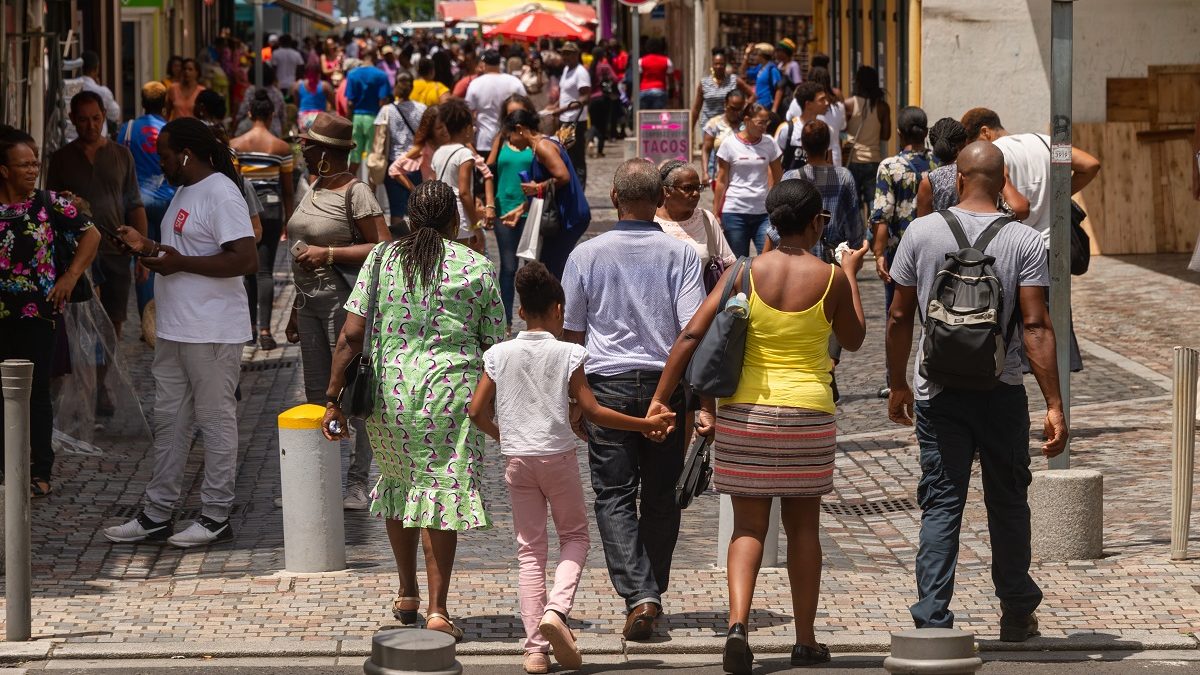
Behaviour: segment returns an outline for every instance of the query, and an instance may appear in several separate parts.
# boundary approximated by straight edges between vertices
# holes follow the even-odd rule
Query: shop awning
[[[315,23],[331,28],[339,25],[341,22],[333,16],[309,7],[303,4],[303,0],[274,0],[270,3],[284,10],[301,16]]]
[[[542,11],[559,16],[578,24],[597,24],[597,15],[594,7],[582,4],[557,0],[451,0],[438,3],[438,17],[446,22],[467,21],[476,21],[481,23],[498,24],[519,15],[537,11]]]

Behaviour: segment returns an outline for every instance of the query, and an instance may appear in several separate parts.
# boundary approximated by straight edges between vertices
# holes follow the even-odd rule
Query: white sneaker
[[[157,523],[150,519],[142,512],[135,518],[123,524],[107,528],[102,532],[109,541],[117,543],[135,543],[144,541],[159,542],[165,541],[172,535],[174,523],[170,518],[166,522]]]
[[[346,495],[343,501],[343,508],[347,510],[362,511],[370,508],[371,501],[367,493],[366,486],[357,484],[348,486]]]
[[[168,543],[181,548],[188,548],[206,545],[233,539],[232,528],[228,520],[219,522],[202,515],[198,520],[194,521],[187,529],[169,538]]]

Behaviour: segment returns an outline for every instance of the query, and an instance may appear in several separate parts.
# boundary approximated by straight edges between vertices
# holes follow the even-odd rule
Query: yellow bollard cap
[[[312,404],[304,404],[290,409],[278,415],[278,428],[283,429],[320,429],[325,413],[325,407]]]

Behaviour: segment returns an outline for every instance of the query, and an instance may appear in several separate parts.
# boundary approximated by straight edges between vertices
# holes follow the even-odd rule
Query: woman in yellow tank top
[[[832,332],[847,351],[860,348],[866,329],[856,278],[868,245],[843,255],[841,271],[811,254],[826,225],[820,194],[809,180],[780,181],[767,196],[766,205],[771,224],[778,229],[782,241],[776,249],[754,259],[748,290],[735,283],[735,291],[747,294],[750,310],[743,368],[738,388],[731,397],[720,400],[714,426],[711,401],[703,401],[699,427],[702,434],[715,434],[714,483],[719,492],[731,495],[735,525],[727,562],[730,596],[729,630],[724,655],[725,672],[749,675],[753,658],[747,642],[746,627],[774,497],[782,497],[782,516],[788,543],[787,557],[797,635],[790,662],[800,667],[830,660],[829,650],[815,641],[814,624],[817,609],[822,556],[819,538],[820,496],[831,491],[836,437],[828,342]],[[717,314],[726,279],[721,281],[677,340],[664,369],[649,414],[655,414],[669,398],[697,346]]]

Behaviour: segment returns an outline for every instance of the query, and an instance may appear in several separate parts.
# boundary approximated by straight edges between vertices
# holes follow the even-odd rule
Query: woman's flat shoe
[[[260,334],[258,342],[261,350],[268,351],[274,350],[278,348],[278,344],[271,334]]]
[[[394,600],[393,607],[393,616],[404,625],[413,625],[420,619],[419,610],[421,601],[420,597],[412,596],[407,597],[398,597]],[[411,607],[404,607],[401,605],[416,605]]]
[[[443,632],[453,637],[457,643],[463,639],[464,634],[462,630],[456,626],[448,617],[440,613],[428,613],[425,618],[427,629]],[[447,627],[443,629],[430,627],[429,622],[434,619],[443,622]]]
[[[746,625],[738,623],[729,628],[723,652],[723,668],[725,672],[734,675],[751,675],[753,667],[753,655],[748,644]]]
[[[829,650],[825,644],[818,643],[816,648],[798,643],[794,645],[791,655],[790,663],[794,666],[806,666],[819,664],[829,662],[832,658]]]

